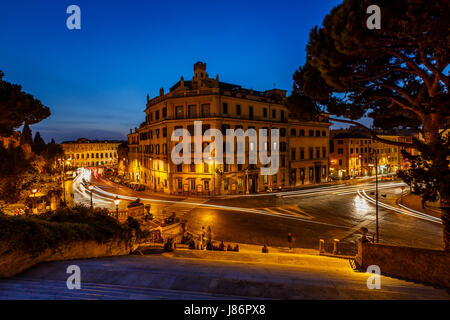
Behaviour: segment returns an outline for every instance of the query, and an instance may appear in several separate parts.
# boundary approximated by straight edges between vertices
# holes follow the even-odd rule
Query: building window
[[[236,105],[236,113],[237,115],[241,115],[241,105],[237,104],[239,105]]]
[[[339,165],[342,166],[342,159],[339,159]]]
[[[280,137],[285,137],[286,135],[286,129],[284,128],[280,128]]]
[[[300,159],[303,160],[304,158],[304,148],[300,148]]]
[[[190,164],[190,172],[195,172],[196,171],[195,166],[195,164]]]
[[[316,130],[316,137],[320,137],[321,132],[318,130]]]
[[[209,117],[210,115],[210,104],[203,104],[201,105],[202,109],[202,116],[205,117]]]
[[[229,187],[229,179],[225,179],[224,182],[224,190],[227,191],[228,191]]]
[[[322,132],[322,136],[326,137],[324,136],[326,136],[326,131],[324,129]]]
[[[204,182],[204,187],[205,191],[209,191],[209,182],[210,181],[206,180]]]
[[[167,118],[167,107],[164,107],[162,110],[162,116],[163,118]]]
[[[182,179],[177,179],[178,190],[182,190]]]
[[[280,121],[284,122],[285,120],[285,113],[282,109],[280,112]]]
[[[159,120],[159,111],[158,109],[155,113],[155,120]]]
[[[249,119],[253,119],[254,118],[253,107],[251,106],[249,106]]]
[[[291,136],[296,136],[296,129],[291,129]]]
[[[308,135],[312,137],[313,135],[314,137],[314,130],[309,130],[309,134]]]
[[[304,129],[300,129],[299,134],[299,136],[305,136],[305,130]]]
[[[195,179],[191,179],[190,182],[190,186],[192,191],[195,191],[196,184],[196,180]]]
[[[276,111],[274,108],[272,111],[272,118],[275,119],[276,119]]]
[[[326,147],[322,147],[322,157],[325,158],[326,158]]]
[[[296,150],[295,149],[291,149],[291,160],[294,161],[296,160]]]
[[[184,117],[183,106],[176,106],[175,108],[176,118],[178,119],[182,119]]]
[[[197,116],[197,105],[193,104],[195,105],[188,105],[188,117],[191,118],[196,118]]]
[[[182,164],[178,164],[177,167],[177,172],[182,172]]]
[[[223,114],[228,114],[228,103],[223,103]]]
[[[282,168],[285,167],[285,158],[283,155],[281,158],[281,166]]]
[[[168,128],[164,127],[162,132],[162,136],[165,137],[167,137],[167,129]]]
[[[319,160],[320,156],[320,147],[316,147],[316,158],[318,158]]]
[[[267,108],[263,108],[263,117],[266,118],[267,118],[268,114],[268,109]]]
[[[312,159],[314,158],[313,149],[311,146],[309,149],[309,158]]]

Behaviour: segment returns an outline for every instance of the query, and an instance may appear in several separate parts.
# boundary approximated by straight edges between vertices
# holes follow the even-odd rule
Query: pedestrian
[[[222,240],[219,246],[219,251],[224,251],[225,250],[225,246],[223,241]]]
[[[204,250],[206,246],[206,233],[203,226],[202,227],[201,243],[201,249]]]
[[[268,253],[269,251],[267,246],[266,245],[265,243],[262,249],[262,253]]]
[[[212,231],[210,226],[208,226],[206,236],[207,236],[207,240],[208,242],[212,242]]]
[[[292,233],[289,232],[287,238],[288,238],[289,250],[292,250],[293,244],[293,238]]]

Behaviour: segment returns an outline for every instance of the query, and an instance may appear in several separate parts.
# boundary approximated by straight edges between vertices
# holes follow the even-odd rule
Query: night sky
[[[125,139],[130,128],[137,127],[145,118],[144,111],[147,93],[152,97],[157,95],[161,86],[167,91],[182,75],[188,81],[193,75],[193,64],[199,60],[207,63],[207,71],[212,78],[219,73],[220,80],[263,91],[275,87],[290,91],[292,86],[292,74],[305,60],[305,49],[310,29],[320,24],[324,17],[341,0],[291,1],[173,1],[106,1],[17,0],[0,2],[0,68],[5,74],[4,80],[22,85],[25,91],[32,94],[51,109],[52,116],[31,128],[34,132],[39,131],[46,141],[54,137],[57,142],[83,137],[93,139]],[[81,8],[81,30],[68,30],[66,26],[67,6],[75,4]]]

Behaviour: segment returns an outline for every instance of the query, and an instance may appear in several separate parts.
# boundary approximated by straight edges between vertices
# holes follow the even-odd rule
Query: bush
[[[86,207],[82,206],[75,206],[77,207],[60,209],[52,213],[48,213],[38,216],[12,216],[0,215],[0,242],[6,242],[10,247],[23,249],[34,255],[41,253],[47,249],[55,249],[62,245],[70,243],[74,241],[85,241],[94,240],[99,243],[104,243],[114,239],[121,241],[130,241],[134,230],[137,238],[145,237],[146,233],[140,230],[140,225],[136,220],[121,224],[116,220],[108,215],[108,211],[101,209],[97,209],[93,211]]]

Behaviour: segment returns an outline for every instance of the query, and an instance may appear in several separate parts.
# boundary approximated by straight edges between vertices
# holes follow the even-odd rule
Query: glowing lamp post
[[[120,200],[117,195],[114,200],[114,204],[116,205],[116,218],[118,219],[119,217],[118,208],[120,201]]]
[[[93,208],[93,191],[94,187],[93,185],[89,185],[88,188],[90,191],[90,207],[92,211]]]
[[[34,209],[35,207],[36,209],[36,202],[35,198],[36,198],[37,189],[35,187],[33,190],[32,188],[33,198],[33,211]]]

